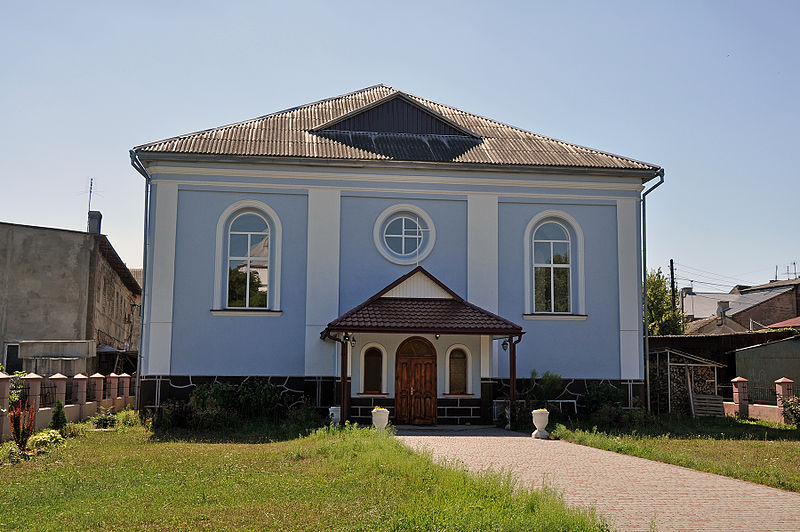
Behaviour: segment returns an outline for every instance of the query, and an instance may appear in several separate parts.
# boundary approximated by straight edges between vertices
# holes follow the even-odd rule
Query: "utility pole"
[[[670,279],[671,291],[672,311],[675,312],[676,310],[676,292],[674,270],[674,263],[673,259],[670,259]]]

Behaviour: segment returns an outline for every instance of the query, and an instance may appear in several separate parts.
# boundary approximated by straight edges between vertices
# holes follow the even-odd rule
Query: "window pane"
[[[569,300],[570,286],[570,272],[569,268],[554,268],[553,274],[554,276],[554,312],[569,312],[570,310]]]
[[[463,394],[467,393],[466,378],[467,374],[466,359],[466,353],[460,349],[454,349],[450,355],[450,364],[449,369],[450,387],[449,389],[450,393],[459,393]]]
[[[402,235],[403,225],[403,218],[399,218],[389,223],[385,231],[385,235],[391,235],[398,236]]]
[[[245,214],[238,217],[233,223],[231,227],[231,231],[242,232],[265,232],[267,229],[267,225],[263,218],[254,214]]]
[[[230,234],[230,246],[229,250],[230,256],[237,257],[247,257],[248,239],[248,235],[234,234]]]
[[[553,223],[544,224],[536,230],[534,238],[536,240],[568,240],[568,236],[565,230],[560,225]]]
[[[385,238],[387,246],[396,253],[401,254],[403,253],[402,249],[402,245],[403,237],[392,237],[388,236]]]
[[[246,307],[247,279],[247,261],[229,261],[228,284],[228,307]]]
[[[553,262],[556,264],[569,264],[569,242],[553,242]]]
[[[550,255],[550,242],[534,242],[534,262],[537,264],[551,264]]]
[[[377,348],[369,348],[364,356],[364,378],[363,391],[366,393],[380,393],[382,390],[382,353]]]
[[[419,246],[421,240],[415,237],[413,238],[405,237],[405,254],[409,254],[415,252]]]
[[[538,267],[534,269],[535,271],[535,276],[534,280],[535,286],[535,312],[552,312],[551,297],[551,287],[550,268],[542,267]]]
[[[249,304],[250,307],[261,308],[267,307],[268,283],[268,260],[260,259],[250,261]]]
[[[406,235],[415,235],[419,234],[419,226],[416,221],[410,218],[405,217],[403,220],[404,226],[404,230]]]
[[[250,257],[269,257],[269,235],[252,234],[250,237]]]

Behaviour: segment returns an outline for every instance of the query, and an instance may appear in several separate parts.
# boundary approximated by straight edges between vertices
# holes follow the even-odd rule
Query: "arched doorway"
[[[421,337],[410,337],[403,341],[398,348],[396,355],[395,416],[395,424],[436,424],[437,396],[437,382],[436,351],[431,342]]]

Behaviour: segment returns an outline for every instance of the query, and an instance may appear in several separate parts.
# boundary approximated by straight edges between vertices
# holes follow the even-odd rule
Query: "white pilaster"
[[[341,209],[340,194],[338,190],[320,189],[310,189],[308,193],[308,220],[305,354],[305,375],[333,375],[336,368],[335,346],[333,342],[321,341],[319,334],[329,322],[338,317],[339,293],[340,219]]]
[[[642,326],[641,286],[639,268],[639,260],[640,248],[638,236],[638,220],[637,216],[638,200],[617,200],[618,271],[619,289],[620,356],[620,379],[642,379],[641,364],[643,358],[641,337]]]
[[[176,242],[178,191],[177,183],[159,183],[155,185],[156,192],[155,218],[158,230],[154,232],[152,250],[152,270],[148,275],[148,279],[152,279],[150,295],[150,314],[147,359],[147,374],[154,375],[170,374],[171,358],[171,345],[174,289],[174,269]]]
[[[498,197],[494,195],[471,195],[467,196],[467,300],[472,303],[494,313],[498,313],[498,256],[499,250],[498,237]]]

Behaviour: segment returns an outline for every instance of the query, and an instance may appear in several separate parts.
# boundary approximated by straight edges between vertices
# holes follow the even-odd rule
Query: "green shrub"
[[[624,398],[624,391],[616,387],[609,383],[603,382],[599,383],[590,381],[587,385],[587,390],[582,399],[582,404],[587,414],[593,414],[605,406],[618,407]]]
[[[116,424],[117,419],[115,415],[107,408],[101,408],[101,413],[97,415],[90,418],[90,420],[96,428],[101,429],[105,429],[114,428]]]
[[[116,421],[118,425],[126,427],[132,427],[140,425],[140,421],[138,413],[128,407],[116,414]]]
[[[65,428],[67,424],[67,420],[63,404],[60,400],[56,400],[55,404],[53,408],[52,417],[50,422],[48,426],[49,428],[57,431],[61,431]]]
[[[46,429],[32,436],[29,441],[29,444],[32,449],[38,452],[45,452],[53,448],[59,447],[65,444],[66,441],[59,431],[51,429]]]
[[[73,423],[68,423],[60,433],[66,438],[70,438],[77,437],[85,435],[85,426]]]
[[[538,375],[536,370],[531,370],[531,386],[528,391],[527,398],[531,403],[531,409],[546,407],[547,401],[556,399],[563,391],[563,382],[561,376],[547,371],[537,380]]]
[[[800,430],[800,396],[791,396],[787,398],[780,396],[780,401],[782,406],[785,419],[788,424],[795,424]]]

